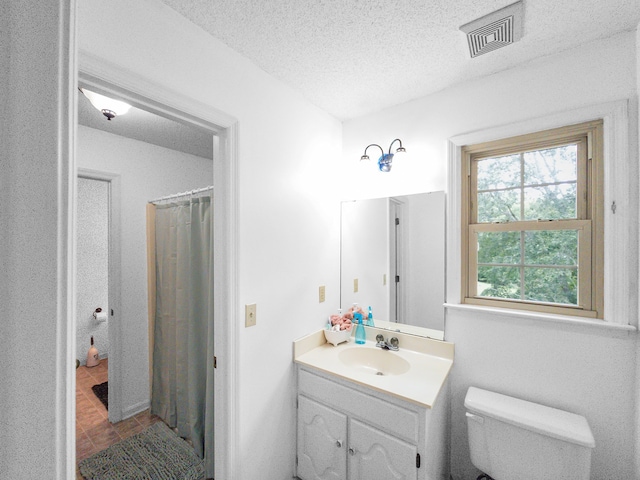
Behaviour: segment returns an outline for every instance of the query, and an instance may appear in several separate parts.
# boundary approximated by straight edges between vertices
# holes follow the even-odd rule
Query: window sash
[[[588,138],[583,135],[570,141],[552,142],[537,142],[535,148],[528,148],[520,146],[520,148],[498,149],[488,152],[479,152],[471,154],[469,158],[470,164],[470,194],[471,202],[469,223],[474,224],[478,223],[478,194],[489,190],[479,190],[477,181],[478,173],[478,163],[483,160],[511,154],[519,154],[521,158],[521,165],[524,165],[523,157],[525,153],[535,151],[560,147],[573,144],[577,145],[577,178],[576,219],[589,219],[588,196]],[[524,172],[522,168],[520,182],[520,186],[509,188],[510,190],[520,190],[520,214],[523,214],[525,189],[530,186],[524,182]],[[565,184],[570,182],[555,182]],[[508,190],[504,188],[493,190]]]
[[[465,302],[489,305],[502,305],[506,302],[513,302],[526,309],[533,307],[539,311],[541,306],[547,311],[559,313],[568,309],[574,314],[591,317],[595,317],[595,313],[591,312],[592,306],[591,277],[592,272],[591,257],[591,220],[558,220],[541,222],[535,221],[512,222],[495,224],[474,224],[468,226],[468,248],[469,270],[467,278],[467,289],[468,295]],[[515,232],[538,231],[554,231],[556,230],[574,230],[578,232],[578,305],[574,305],[532,301],[521,299],[504,299],[478,296],[477,288],[478,270],[478,233],[485,232]],[[509,266],[520,268],[522,276],[525,267],[531,268],[532,266],[524,264],[522,257],[520,262]],[[561,265],[560,268],[569,268]],[[551,264],[548,268],[554,268]]]

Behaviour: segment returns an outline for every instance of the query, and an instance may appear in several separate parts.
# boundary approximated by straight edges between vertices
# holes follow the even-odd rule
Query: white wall
[[[401,219],[401,225],[404,221],[407,232],[408,248],[404,249],[406,300],[407,309],[405,317],[407,322],[413,325],[442,331],[444,327],[444,310],[441,303],[445,297],[445,283],[443,279],[445,267],[445,260],[444,256],[445,248],[445,196],[443,192],[434,192],[427,195],[413,195],[401,198],[406,199],[404,219]]]
[[[120,220],[121,234],[121,311],[117,317],[121,321],[122,335],[122,405],[124,417],[134,414],[148,406],[148,329],[146,230],[146,205],[148,201],[171,194],[211,185],[213,180],[213,160],[202,158],[78,125],[77,146],[77,167],[101,171],[120,176],[121,204]]]
[[[446,339],[456,344],[456,356],[452,373],[452,424],[451,467],[455,480],[476,478],[477,473],[469,461],[463,400],[468,385],[476,385],[576,412],[586,416],[593,430],[597,446],[593,454],[592,479],[634,478],[635,335],[605,333],[587,328],[558,326],[531,320],[517,320],[460,311],[449,311],[446,320]],[[438,93],[344,124],[344,163],[353,162],[347,171],[359,168],[356,163],[363,147],[371,142],[400,137],[412,160],[402,168],[394,164],[393,176],[364,179],[362,184],[385,191],[446,189],[447,139],[457,135],[599,103],[631,98],[632,165],[637,162],[637,93],[635,32],[628,32],[477,80],[449,88]],[[637,318],[629,318],[627,322],[637,325]],[[637,223],[630,229],[637,230]]]
[[[339,204],[334,193],[339,187],[334,170],[340,158],[341,126],[339,122],[310,104],[297,94],[159,2],[152,0],[141,0],[136,2],[88,0],[79,3],[79,41],[81,50],[117,65],[164,87],[181,93],[236,117],[239,121],[238,210],[239,303],[235,309],[239,332],[239,386],[241,398],[237,406],[240,424],[240,478],[289,478],[293,473],[295,458],[295,408],[291,340],[322,326],[338,302],[339,274]],[[257,303],[257,325],[247,329],[243,328],[244,304]],[[326,285],[326,303],[318,304],[318,285]]]
[[[82,365],[86,365],[86,356],[90,346],[90,338],[93,337],[101,359],[107,358],[109,350],[108,322],[99,321],[92,315],[98,307],[104,312],[108,312],[109,221],[109,183],[100,180],[79,178],[77,185],[77,197],[76,216],[77,220],[76,241],[76,357]]]
[[[456,354],[452,379],[452,405],[451,468],[455,479],[475,478],[477,472],[470,463],[463,403],[467,388],[472,385],[558,408],[585,416],[590,424],[596,443],[592,458],[592,480],[635,478],[633,466],[635,334],[606,334],[599,331],[547,323],[540,325],[539,321],[515,319],[493,315],[468,314],[448,311],[446,338],[456,344]]]
[[[350,201],[342,203],[341,274],[342,278],[341,291],[341,305],[344,313],[356,302],[366,312],[371,305],[374,318],[389,321],[389,289],[392,285],[389,268],[389,200],[384,198],[359,201]],[[354,279],[358,279],[358,292],[354,292]],[[383,274],[387,275],[387,284],[383,285]]]

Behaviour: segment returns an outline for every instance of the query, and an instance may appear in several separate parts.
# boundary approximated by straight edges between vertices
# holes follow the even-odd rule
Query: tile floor
[[[159,417],[150,414],[148,410],[115,424],[109,423],[107,410],[90,388],[94,385],[102,383],[108,380],[108,359],[103,359],[98,366],[90,368],[81,365],[76,371],[76,461],[78,462],[104,449],[117,442],[142,431],[147,427],[159,421]],[[76,468],[76,480],[84,479]]]

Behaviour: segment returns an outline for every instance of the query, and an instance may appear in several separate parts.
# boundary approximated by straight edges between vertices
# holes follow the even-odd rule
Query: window
[[[462,191],[462,302],[466,303],[599,318],[603,317],[603,200],[602,121],[596,121],[461,148],[464,168]]]

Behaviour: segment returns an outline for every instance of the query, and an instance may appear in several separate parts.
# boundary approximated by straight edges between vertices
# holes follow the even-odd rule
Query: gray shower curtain
[[[207,478],[213,478],[214,453],[213,392],[213,314],[212,207],[210,197],[200,197],[184,201],[156,206],[155,223],[156,312],[153,339],[153,358],[151,412],[159,416],[170,426],[176,428],[180,436],[191,440],[197,454],[205,459]]]

